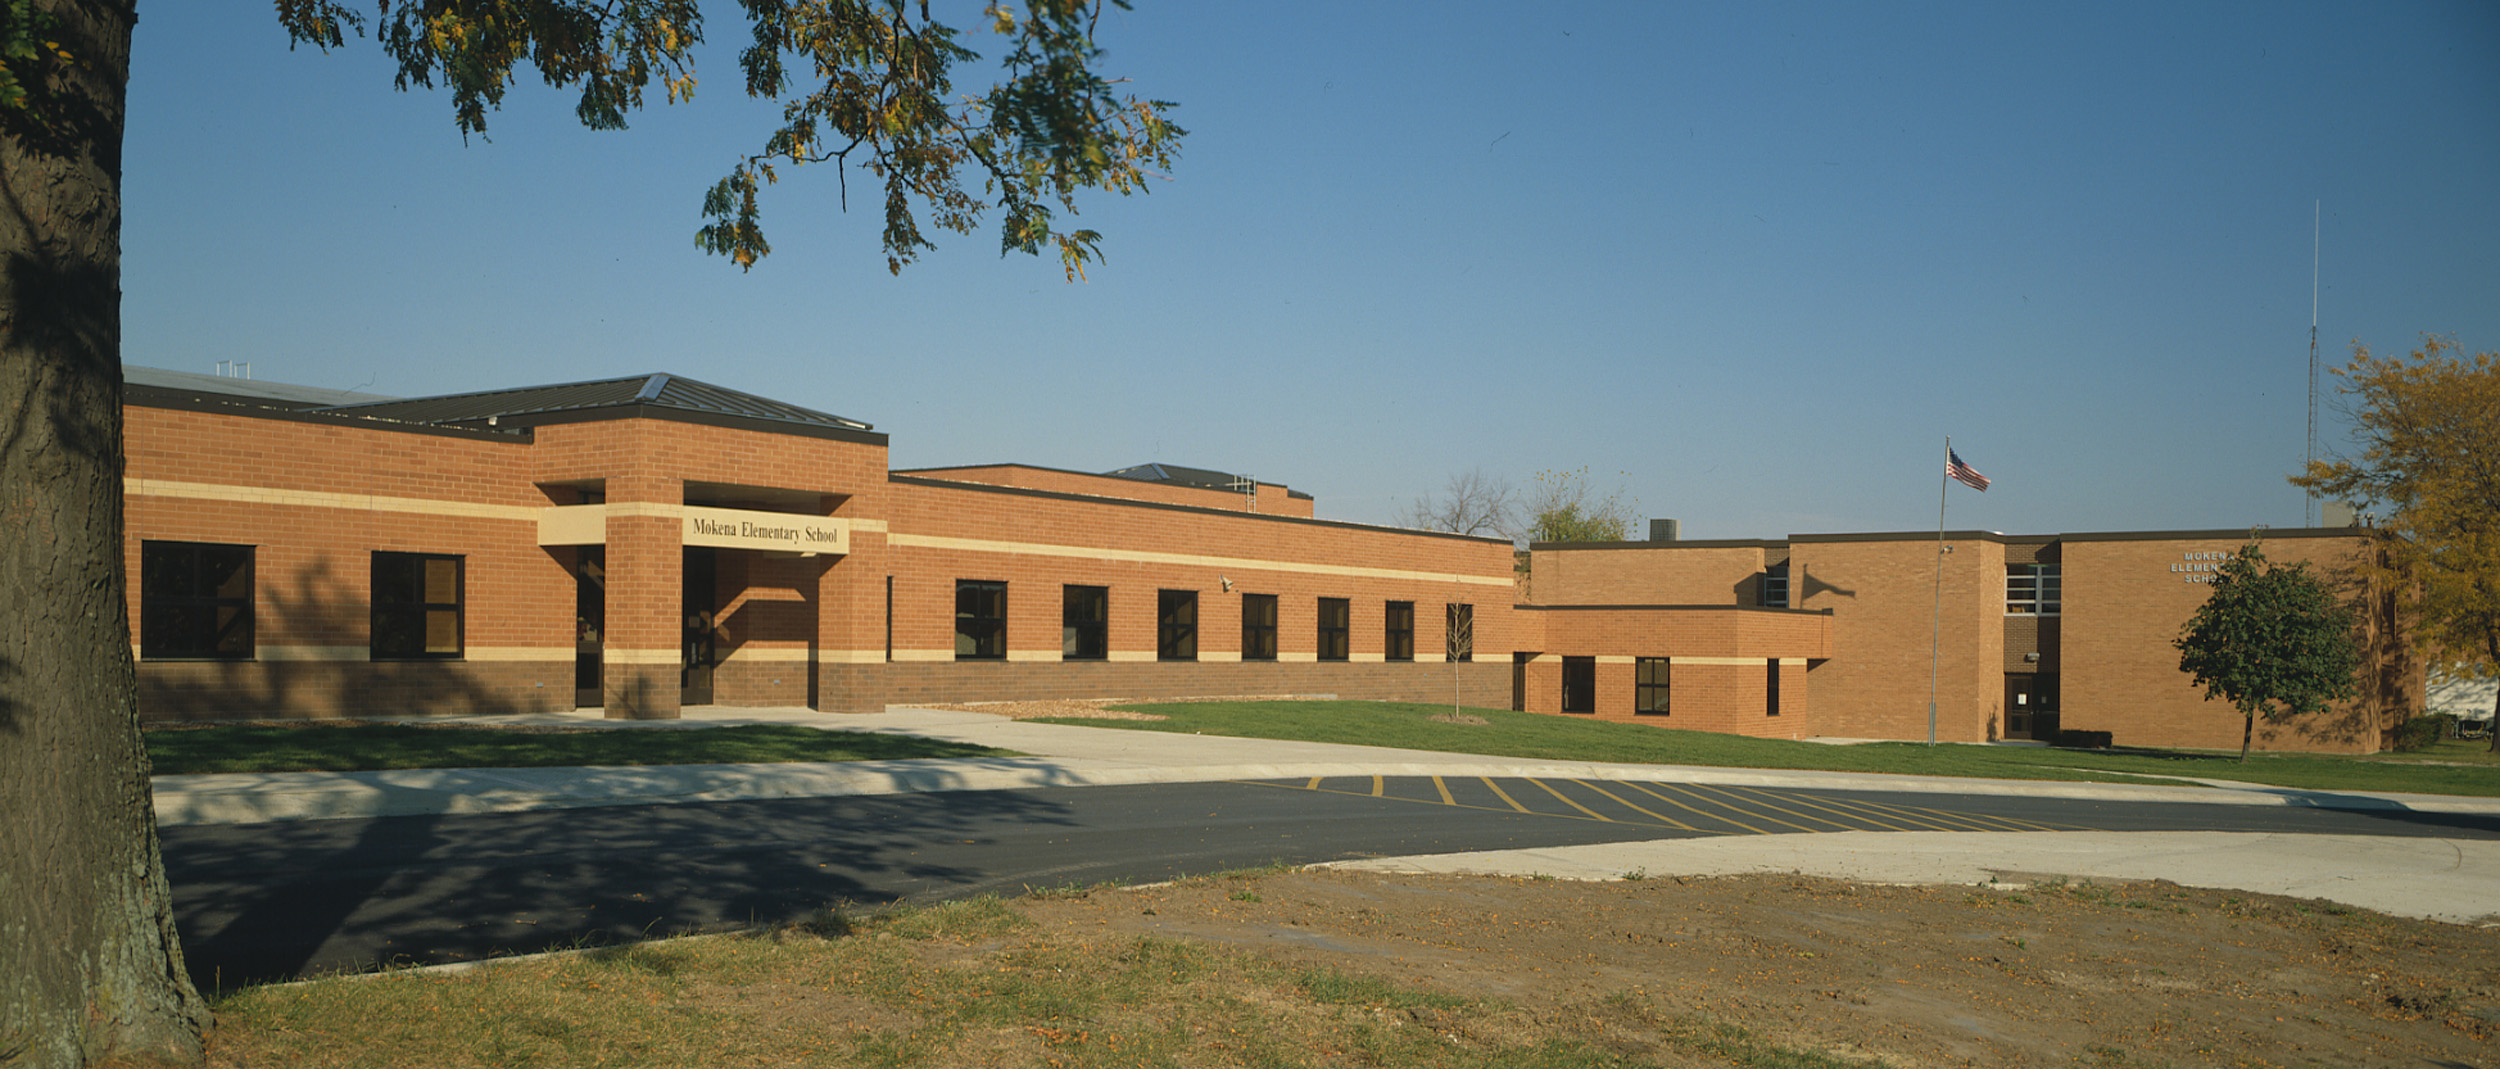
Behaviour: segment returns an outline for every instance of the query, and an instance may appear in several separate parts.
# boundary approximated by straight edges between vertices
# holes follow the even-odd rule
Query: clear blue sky
[[[1540,470],[1582,468],[1697,539],[1934,527],[1943,437],[1997,483],[1986,495],[1954,488],[1950,525],[2018,533],[2298,525],[2304,502],[2283,480],[2304,455],[2313,204],[2322,201],[2321,355],[2340,365],[2354,340],[2394,353],[2430,331],[2500,350],[2500,5],[2488,3],[2031,5],[1144,1],[1101,20],[1109,69],[1181,107],[1186,156],[1149,197],[1090,201],[1080,223],[1105,231],[1108,261],[1086,284],[1063,284],[1055,260],[998,257],[992,232],[950,238],[898,279],[884,271],[873,185],[857,175],[847,216],[826,167],[790,175],[765,202],[775,254],[748,275],[693,248],[701,193],[764,136],[772,111],[740,93],[737,6],[714,5],[695,103],[645,111],[626,132],[575,127],[568,96],[524,80],[483,140],[462,144],[442,93],[398,93],[374,43],[291,52],[266,4],[143,3],[128,108],[124,234],[125,362],[199,372],[246,360],[259,378],[410,396],[669,371],[869,421],[890,434],[895,468],[1006,461],[1097,471],[1153,460],[1246,472],[1317,494],[1321,516],[1375,523],[1470,466],[1526,482]],[[2345,421],[2326,405],[2321,442],[2341,447]]]

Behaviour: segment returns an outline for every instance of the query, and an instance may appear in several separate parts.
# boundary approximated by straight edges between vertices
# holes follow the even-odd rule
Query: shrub
[[[2457,718],[2451,714],[2440,713],[2418,716],[2408,719],[2389,732],[2388,748],[2400,752],[2409,752],[2429,749],[2440,741],[2454,734],[2454,728]]]
[[[2060,748],[2108,749],[2112,744],[2112,733],[2108,731],[2062,729],[2056,735],[2053,741],[2053,745]]]

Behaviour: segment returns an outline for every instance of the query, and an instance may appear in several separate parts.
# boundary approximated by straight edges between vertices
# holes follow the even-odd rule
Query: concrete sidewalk
[[[1016,750],[1026,757],[867,762],[160,776],[153,781],[159,822],[180,825],[924,792],[1365,775],[1671,780],[1725,785],[2248,805],[2278,805],[2500,815],[2500,799],[2318,791],[2248,785],[2099,784],[1529,760],[1332,744],[1217,737],[1019,722],[985,714],[896,708],[880,714],[823,714],[808,709],[691,708],[677,721],[608,721],[594,713],[492,718],[494,722],[662,731],[765,722],[919,736]],[[1827,833],[1658,842],[1367,861],[1358,867],[1422,871],[1481,871],[1577,878],[1781,871],[1893,882],[1976,883],[2012,872],[2103,879],[2169,879],[2179,883],[2321,897],[2393,913],[2469,922],[2500,916],[2500,841],[2178,833]]]

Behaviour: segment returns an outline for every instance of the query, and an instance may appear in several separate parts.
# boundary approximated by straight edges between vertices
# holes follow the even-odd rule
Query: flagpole
[[[1933,607],[1931,611],[1931,675],[1930,698],[1928,705],[1928,745],[1933,746],[1936,741],[1938,669],[1940,638],[1941,588],[1942,565],[1946,550],[1944,540],[1946,507],[1953,456],[1949,434],[1945,439],[1948,455],[1948,462],[1940,476],[1939,505],[1939,518]]]

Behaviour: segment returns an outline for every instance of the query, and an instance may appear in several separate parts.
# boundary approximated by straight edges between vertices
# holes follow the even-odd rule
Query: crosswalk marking
[[[1301,781],[1241,781],[1252,785],[1297,789],[1497,813],[1656,827],[1700,835],[1811,833],[1834,831],[1906,831],[2009,832],[2088,830],[2080,826],[2045,823],[1962,809],[1920,806],[1750,786],[1560,778],[1551,782],[1542,777],[1471,777],[1501,804],[1463,800],[1444,776],[1394,777],[1383,775],[1340,777],[1315,776]],[[1499,780],[1535,786],[1529,799],[1550,798],[1540,809],[1524,802]],[[1354,781],[1341,789],[1327,786],[1330,779]],[[1575,788],[1588,799],[1576,798],[1560,784]]]

